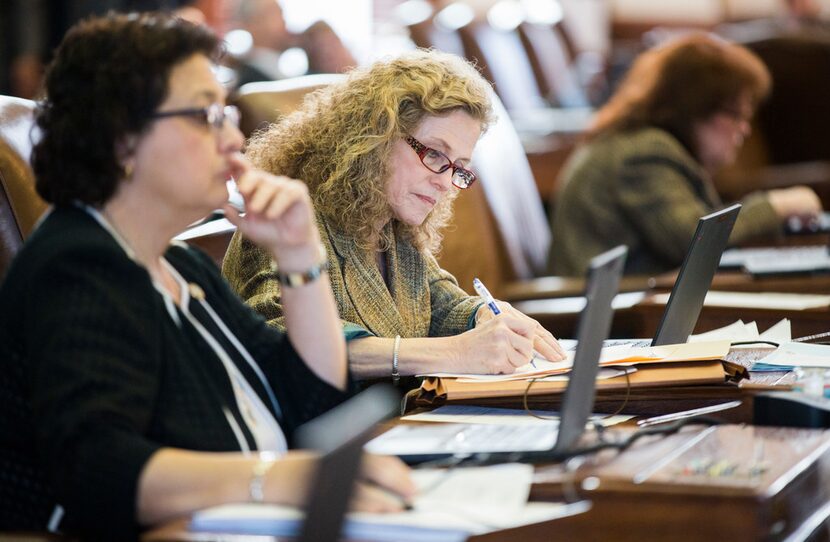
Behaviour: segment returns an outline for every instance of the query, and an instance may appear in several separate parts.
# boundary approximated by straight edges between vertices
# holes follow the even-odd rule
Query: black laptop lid
[[[363,446],[373,434],[373,430],[378,423],[394,415],[399,407],[400,396],[395,389],[387,385],[375,385],[331,411],[297,429],[296,440],[299,447],[323,452],[309,495],[305,518],[299,542],[334,542],[340,539],[340,533],[356,477],[360,467]]]
[[[577,333],[578,345],[575,352],[573,366],[561,406],[559,430],[554,452],[563,452],[569,450],[582,435],[593,408],[600,355],[603,344],[609,333],[613,315],[612,302],[617,293],[627,253],[627,246],[619,246],[592,259],[589,268],[586,286],[586,305],[580,317]]]
[[[699,221],[693,238],[671,293],[653,341],[652,346],[685,343],[693,331],[715,273],[741,207],[739,203],[719,211],[702,217]]]

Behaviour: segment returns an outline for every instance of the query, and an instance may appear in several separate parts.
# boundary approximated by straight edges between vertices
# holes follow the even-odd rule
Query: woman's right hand
[[[314,213],[307,186],[303,182],[285,177],[277,176],[255,168],[242,155],[238,154],[230,157],[233,175],[240,193],[245,201],[245,215],[241,217],[238,211],[227,203],[224,209],[226,217],[239,229],[240,233],[258,245],[270,251],[280,268],[286,272],[303,271],[320,262],[320,237],[314,217]]]
[[[481,374],[511,374],[517,368],[529,363],[534,354],[534,342],[536,330],[536,322],[528,318],[521,318],[510,312],[504,312],[498,316],[480,323],[474,328],[459,335],[447,338],[451,342],[452,364],[446,371]]]
[[[410,470],[398,457],[370,454],[363,454],[360,473],[355,485],[350,504],[352,510],[364,512],[400,512],[414,499],[417,489],[411,478]],[[316,479],[316,472],[320,458],[318,453],[308,450],[293,450],[274,463],[273,467],[268,471],[268,478],[265,484],[267,502],[299,507],[305,506],[307,500],[311,495],[311,486]]]
[[[783,220],[793,216],[798,216],[807,218],[816,216],[822,212],[822,205],[820,200],[816,193],[810,188],[806,186],[794,186],[789,188],[769,190],[767,196],[770,203],[778,216]]]

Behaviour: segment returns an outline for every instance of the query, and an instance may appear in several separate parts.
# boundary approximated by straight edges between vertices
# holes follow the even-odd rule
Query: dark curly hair
[[[42,136],[33,148],[32,161],[38,193],[47,201],[59,206],[78,200],[91,205],[102,205],[113,195],[125,174],[117,148],[127,136],[142,133],[152,120],[151,115],[167,96],[169,75],[173,67],[198,53],[214,59],[220,54],[220,40],[208,29],[162,13],[130,14],[113,14],[86,19],[75,26],[66,34],[47,73],[45,82],[46,98],[38,106],[35,119]]]

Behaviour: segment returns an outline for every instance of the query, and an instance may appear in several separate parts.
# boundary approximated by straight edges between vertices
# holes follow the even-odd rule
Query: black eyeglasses
[[[409,145],[418,155],[420,160],[425,167],[434,173],[443,173],[452,167],[452,184],[459,189],[466,189],[474,183],[477,177],[472,171],[454,163],[443,153],[435,149],[426,146],[421,143],[412,136],[406,136],[405,140]]]
[[[238,108],[230,105],[225,106],[216,103],[204,108],[194,108],[155,112],[150,118],[161,118],[179,116],[189,116],[194,117],[199,121],[217,130],[221,130],[227,121],[233,126],[238,128],[239,124],[240,114]]]

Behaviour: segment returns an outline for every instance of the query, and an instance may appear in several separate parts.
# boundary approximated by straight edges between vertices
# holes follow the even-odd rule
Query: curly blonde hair
[[[457,56],[430,50],[418,50],[351,71],[344,81],[307,94],[300,109],[253,136],[245,152],[255,165],[270,172],[303,180],[308,184],[317,213],[341,232],[348,232],[360,247],[388,249],[393,231],[389,227],[377,232],[378,224],[386,224],[394,218],[385,193],[385,186],[393,166],[389,163],[394,142],[408,134],[413,133],[425,116],[442,116],[459,109],[480,122],[483,133],[493,119],[489,85],[472,64]],[[442,229],[450,219],[454,194],[439,202],[419,227],[397,223],[400,232],[420,250],[436,252],[440,246]]]

